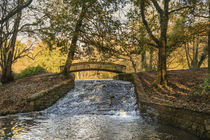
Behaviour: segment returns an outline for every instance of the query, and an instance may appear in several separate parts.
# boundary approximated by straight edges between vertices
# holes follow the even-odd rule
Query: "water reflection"
[[[85,140],[89,139],[94,140],[184,140],[188,139],[192,140],[196,140],[197,138],[183,131],[164,125],[159,124],[152,118],[151,118],[146,114],[139,114],[136,103],[134,89],[131,83],[127,82],[108,80],[96,81],[92,80],[88,81],[82,80],[76,81],[76,88],[70,92],[61,100],[51,107],[41,112],[35,112],[23,114],[19,114],[12,116],[0,117],[0,139],[40,140],[79,140],[77,139]],[[111,105],[110,102],[110,96],[114,96]]]
[[[10,139],[8,138],[25,140],[38,139],[44,139],[48,140],[59,139],[63,140],[66,139],[75,140],[79,139],[83,140],[90,139],[99,140],[103,139],[112,140],[146,140],[150,139],[152,140],[156,139],[163,140],[184,140],[188,139],[193,140],[198,139],[182,131],[169,127],[170,126],[159,125],[154,122],[147,122],[140,117],[126,117],[103,115],[78,115],[80,116],[66,117],[61,117],[54,119],[38,119],[29,121],[28,119],[25,121],[23,116],[21,120],[14,122],[19,117],[11,119],[11,122],[7,121],[8,124],[3,126],[2,128],[7,128],[6,133],[1,133],[1,139]]]

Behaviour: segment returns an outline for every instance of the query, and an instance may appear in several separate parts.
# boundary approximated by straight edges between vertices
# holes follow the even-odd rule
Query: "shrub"
[[[208,76],[204,81],[204,82],[199,85],[199,89],[195,92],[195,94],[202,95],[210,95],[210,77]]]
[[[20,72],[22,73],[20,73],[16,75],[15,74],[15,79],[18,79],[24,77],[31,76],[46,72],[46,71],[43,67],[39,66],[35,66],[37,67],[28,67],[22,71]]]

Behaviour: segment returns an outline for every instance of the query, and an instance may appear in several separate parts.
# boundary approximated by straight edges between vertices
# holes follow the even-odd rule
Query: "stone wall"
[[[23,104],[24,108],[23,107],[24,112],[37,111],[39,111],[47,108],[53,105],[56,101],[65,96],[65,94],[69,92],[70,90],[74,88],[75,83],[74,82],[74,77],[73,77],[65,80],[61,83],[50,88],[46,90],[44,90],[38,93],[36,93],[26,99],[25,98],[24,105]]]
[[[135,73],[133,74],[120,74],[115,77],[115,79],[122,80],[130,81],[131,82],[135,85],[135,89],[137,97],[139,108],[141,112],[146,112],[151,115],[157,118],[161,123],[165,123],[173,126],[179,128],[183,129],[204,139],[210,139],[210,114],[207,114],[184,109],[180,108],[176,108],[171,106],[157,104],[150,102],[150,101],[149,97],[145,96],[145,94],[141,81]]]

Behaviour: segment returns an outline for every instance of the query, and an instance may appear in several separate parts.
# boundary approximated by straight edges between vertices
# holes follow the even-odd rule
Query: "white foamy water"
[[[0,117],[0,139],[41,140],[116,140],[159,140],[184,140],[188,139],[192,140],[196,140],[197,138],[183,131],[164,125],[159,124],[146,114],[139,113],[134,90],[134,86],[129,82],[113,80],[76,80],[75,88],[68,93],[64,98],[60,99],[57,103],[45,110],[40,112],[35,112],[22,114],[18,114],[13,116]]]

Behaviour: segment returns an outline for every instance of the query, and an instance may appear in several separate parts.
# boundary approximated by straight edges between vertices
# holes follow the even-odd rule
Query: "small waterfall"
[[[136,100],[133,84],[129,82],[113,80],[76,80],[75,88],[69,92],[66,96],[61,99],[55,104],[47,109],[40,112],[35,112],[20,114],[18,114],[11,116],[0,117],[0,139],[29,140],[106,140],[180,140],[184,140],[188,139],[193,140],[197,140],[197,138],[181,130],[170,127],[170,126],[159,124],[151,119],[148,115],[139,113]]]
[[[138,116],[138,109],[135,95],[134,90],[134,86],[130,82],[111,80],[76,80],[75,85],[75,89],[74,89],[67,94],[64,98],[59,101],[54,105],[46,110],[47,114],[55,116],[66,115],[70,116],[82,114],[103,115],[108,115],[125,116]]]

